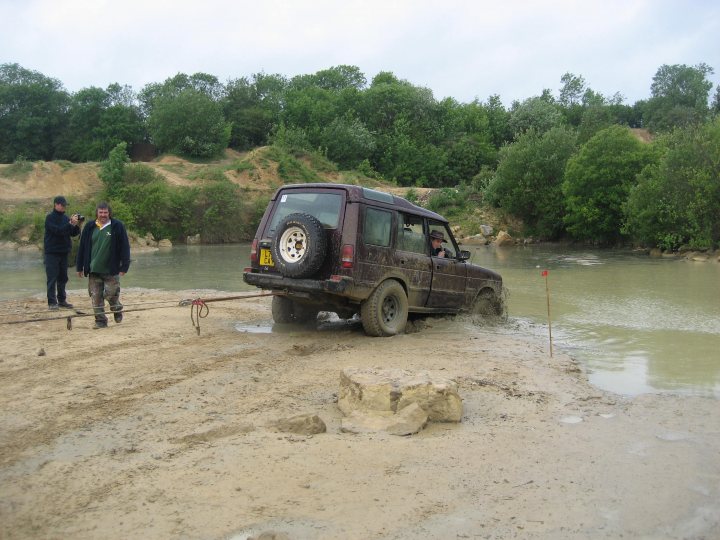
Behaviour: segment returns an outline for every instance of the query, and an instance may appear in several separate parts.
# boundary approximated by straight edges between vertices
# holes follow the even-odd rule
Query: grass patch
[[[295,156],[284,150],[276,146],[272,146],[267,152],[267,157],[272,160],[276,161],[278,164],[277,172],[279,177],[285,182],[297,182],[301,183],[318,182],[323,180],[314,170],[307,166]]]
[[[309,161],[312,168],[322,173],[333,173],[338,171],[337,165],[330,161],[324,156],[318,153],[314,153],[305,154],[304,157],[307,157]]]
[[[29,207],[19,207],[6,211],[0,212],[0,239],[7,240],[18,240],[17,236],[20,231],[30,228],[29,241],[34,242],[39,240],[44,232],[45,213]]]
[[[28,161],[21,157],[19,157],[15,162],[8,166],[1,169],[0,173],[3,177],[19,179],[25,178],[33,169],[33,163]]]
[[[66,160],[56,160],[55,163],[59,166],[65,171],[70,169],[75,165],[71,162]]]
[[[197,169],[188,175],[189,180],[198,180],[221,181],[227,180],[224,173],[225,173],[226,167],[220,166],[206,166]]]
[[[169,172],[177,174],[181,176],[185,173],[186,169],[185,165],[181,163],[164,163],[156,165],[160,168]]]
[[[234,172],[241,173],[247,171],[253,172],[256,168],[254,164],[248,161],[244,160],[236,160],[232,165],[227,168],[236,171]]]

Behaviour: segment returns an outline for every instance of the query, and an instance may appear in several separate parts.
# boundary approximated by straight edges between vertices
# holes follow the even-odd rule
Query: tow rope
[[[170,307],[191,307],[191,321],[199,337],[200,333],[200,319],[209,316],[209,303],[222,301],[237,300],[269,296],[273,296],[275,293],[264,293],[262,294],[243,295],[212,298],[183,299],[176,303],[175,301],[156,302],[125,304],[121,313],[144,311],[155,309],[166,309]],[[65,315],[9,321],[1,321],[0,325],[9,325],[61,320],[66,319],[66,326],[67,330],[72,330],[72,322],[73,318],[92,317],[101,313],[108,315],[115,312],[111,310],[104,310],[100,312],[87,313],[76,309],[74,315]],[[143,307],[127,309],[127,306],[138,305],[146,305],[148,304],[171,304],[169,305],[155,305],[151,307]],[[32,314],[42,312],[30,312]]]
[[[215,302],[242,299],[270,296],[274,296],[274,293],[262,293],[264,294],[247,295],[233,296],[204,299],[202,298],[182,300],[179,305],[184,306],[191,305],[191,311],[190,315],[193,326],[196,330],[198,337],[200,334],[200,318],[206,318],[209,314],[209,308],[208,303]]]

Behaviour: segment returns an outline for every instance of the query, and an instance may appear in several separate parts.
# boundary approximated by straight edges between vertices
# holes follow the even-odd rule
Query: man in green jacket
[[[120,323],[123,319],[122,306],[120,302],[120,277],[125,275],[130,266],[130,250],[128,237],[123,223],[119,220],[113,219],[111,209],[107,203],[103,202],[96,206],[96,221],[88,223],[84,228],[81,235],[77,258],[76,269],[79,277],[88,276],[88,290],[91,297],[95,316],[95,328],[106,328],[108,320],[104,312],[104,303],[107,298],[116,323]]]

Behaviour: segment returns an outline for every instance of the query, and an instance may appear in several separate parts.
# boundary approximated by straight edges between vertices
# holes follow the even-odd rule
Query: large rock
[[[439,422],[459,422],[462,416],[462,400],[458,394],[457,385],[453,380],[432,374],[426,371],[414,372],[403,370],[389,370],[348,368],[341,372],[338,406],[345,415],[349,415],[354,411],[396,413],[415,403],[427,413],[429,420]]]
[[[481,232],[485,237],[492,236],[494,229],[492,226],[484,224],[480,225]]]
[[[474,245],[487,245],[489,242],[486,237],[481,234],[477,234],[475,235],[469,236],[462,239],[463,244]]]
[[[497,236],[495,242],[497,247],[511,246],[515,244],[514,239],[505,231],[500,231]]]
[[[348,416],[341,421],[341,431],[352,433],[369,433],[383,431],[393,435],[405,436],[419,432],[426,424],[428,420],[428,414],[415,402],[394,413],[386,411],[363,412],[356,410],[352,411]]]

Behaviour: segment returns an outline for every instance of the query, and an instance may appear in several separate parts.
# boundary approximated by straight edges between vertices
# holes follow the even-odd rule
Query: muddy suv
[[[359,314],[366,333],[372,336],[392,336],[404,330],[409,313],[456,313],[462,311],[499,314],[502,310],[502,277],[496,273],[468,262],[471,253],[460,250],[445,218],[391,194],[357,186],[336,184],[303,184],[284,186],[277,191],[269,203],[253,240],[250,257],[251,266],[244,271],[244,282],[273,292],[272,315],[276,323],[305,322],[316,318],[319,311],[335,312],[343,319]],[[439,239],[445,252],[434,256],[439,250],[431,245],[431,236]]]

